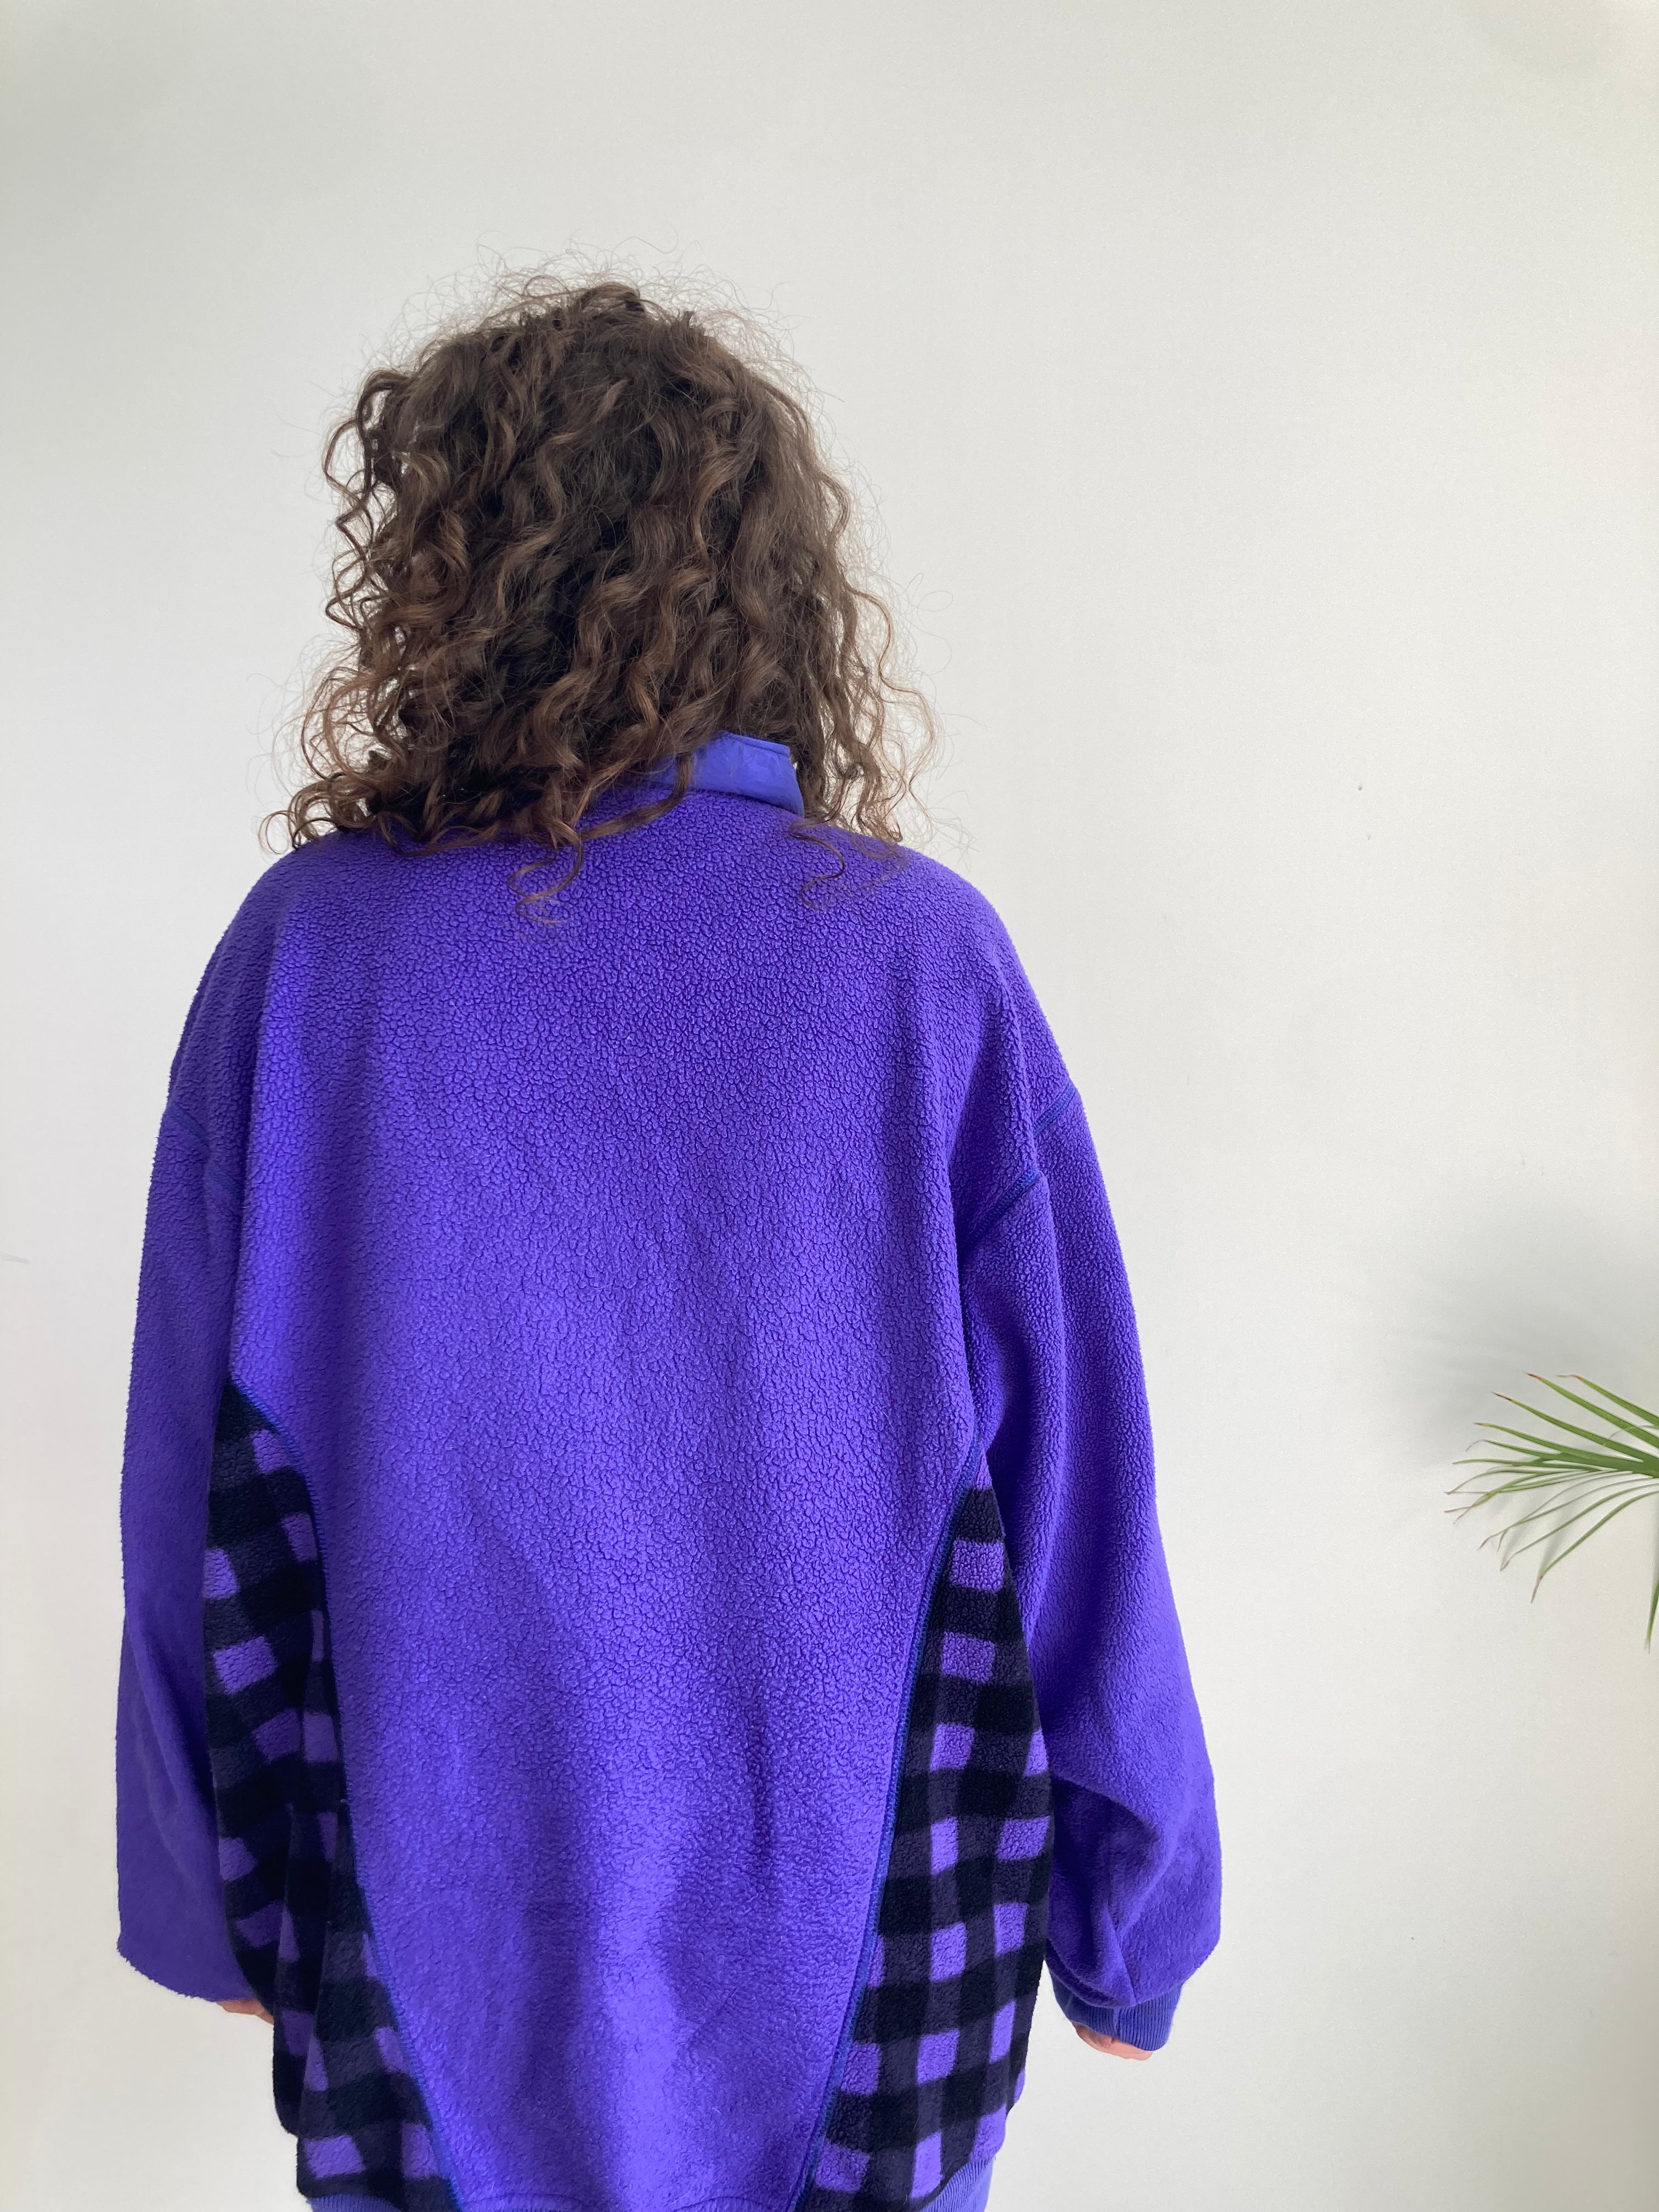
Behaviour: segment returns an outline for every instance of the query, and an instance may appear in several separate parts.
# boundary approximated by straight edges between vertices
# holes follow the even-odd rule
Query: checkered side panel
[[[995,1495],[984,1466],[959,1507],[929,1607],[908,1712],[893,1837],[879,1897],[873,1953],[815,2173],[801,2197],[800,2212],[888,2212],[924,2204],[964,2165],[994,2153],[1023,2083],[1024,2058],[1044,1950],[1052,1848],[1051,1790],[1024,1636]]]
[[[455,2212],[455,2199],[438,2166],[428,2112],[409,2067],[375,1955],[365,1901],[356,1879],[319,1555],[309,1494],[274,1431],[232,1384],[222,1396],[212,1466],[204,1584],[210,1751],[220,1835],[220,1865],[233,1949],[250,1984],[275,2018],[274,2084],[278,2118],[298,2139],[298,2185],[306,2195],[360,2195],[410,2212]]]

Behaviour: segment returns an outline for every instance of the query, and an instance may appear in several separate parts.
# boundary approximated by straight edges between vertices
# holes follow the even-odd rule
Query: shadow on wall
[[[1415,1450],[1448,1461],[1468,1449],[1477,1421],[1498,1416],[1494,1391],[1522,1394],[1529,1373],[1588,1375],[1616,1392],[1650,1405],[1659,1395],[1659,1255],[1624,1222],[1596,1218],[1566,1205],[1537,1205],[1526,1213],[1511,1196],[1488,1218],[1469,1219],[1444,1233],[1445,1261],[1403,1287],[1401,1328],[1389,1352],[1387,1382]]]
[[[1509,59],[1551,74],[1569,74],[1589,69],[1603,60],[1629,33],[1644,30],[1654,12],[1645,0],[1462,0],[1462,11],[1480,40]]]

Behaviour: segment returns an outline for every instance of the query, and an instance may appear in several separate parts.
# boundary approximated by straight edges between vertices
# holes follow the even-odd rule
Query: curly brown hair
[[[535,275],[509,281],[481,315],[428,339],[407,362],[374,368],[325,442],[323,474],[340,501],[328,616],[349,641],[315,678],[299,720],[298,747],[309,776],[281,817],[295,844],[333,830],[378,832],[401,851],[519,836],[580,858],[583,842],[660,814],[684,795],[696,748],[724,730],[773,738],[790,746],[809,824],[838,825],[892,849],[902,841],[899,814],[936,732],[927,702],[892,672],[898,635],[891,610],[866,578],[853,496],[825,461],[808,403],[786,386],[783,362],[756,363],[764,342],[741,317],[662,303],[614,276],[571,283]],[[667,794],[644,803],[628,779],[672,766]]]

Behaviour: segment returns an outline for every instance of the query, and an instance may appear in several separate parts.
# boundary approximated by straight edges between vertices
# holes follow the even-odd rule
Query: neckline
[[[776,805],[800,817],[805,806],[788,745],[783,742],[725,731],[708,740],[694,753],[690,788],[746,798]],[[665,763],[644,779],[653,785],[672,782],[675,764]]]

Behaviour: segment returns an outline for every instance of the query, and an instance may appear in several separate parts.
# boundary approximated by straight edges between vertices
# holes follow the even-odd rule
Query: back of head
[[[860,580],[854,501],[823,455],[810,412],[736,317],[665,306],[616,278],[569,284],[536,276],[513,280],[479,317],[431,337],[406,362],[374,368],[328,441],[324,474],[340,501],[330,617],[349,641],[313,686],[300,733],[309,777],[286,810],[295,842],[331,830],[376,831],[403,848],[513,836],[567,848],[674,803],[688,786],[695,750],[721,731],[771,738],[790,746],[809,823],[836,823],[893,845],[909,782],[900,727],[929,723],[926,705],[890,672],[896,632],[889,610]],[[666,797],[592,816],[594,803],[642,774],[674,770]]]

